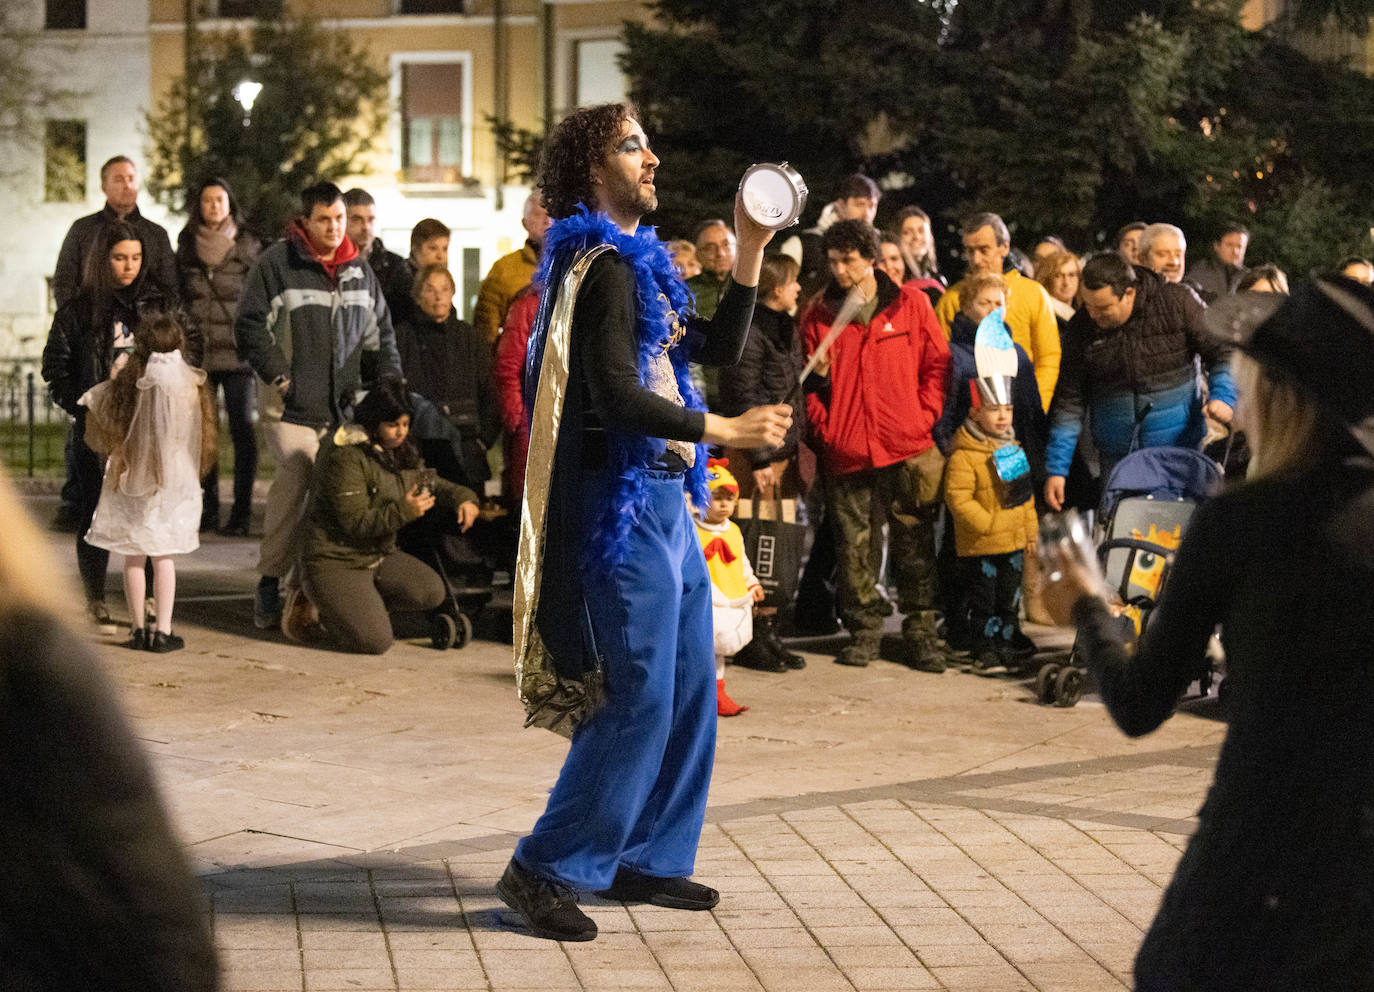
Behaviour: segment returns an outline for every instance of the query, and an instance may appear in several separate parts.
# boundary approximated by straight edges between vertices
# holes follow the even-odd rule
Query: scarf
[[[234,246],[234,242],[237,234],[237,227],[232,217],[227,217],[216,227],[202,222],[195,228],[195,249],[197,257],[207,268],[214,268],[220,265]]]
[[[690,379],[687,356],[674,339],[672,322],[680,314],[683,321],[692,309],[692,296],[676,269],[666,245],[658,237],[655,228],[642,226],[632,235],[625,234],[603,213],[591,213],[579,204],[579,212],[555,222],[548,231],[534,282],[543,294],[527,347],[525,383],[525,416],[532,416],[539,387],[539,378],[556,292],[543,292],[545,287],[557,287],[570,266],[582,252],[598,244],[608,244],[632,267],[636,288],[636,337],[638,344],[638,370],[641,383],[647,383],[654,357],[666,347],[677,385],[687,409],[705,411],[705,405]],[[667,441],[607,428],[609,465],[613,478],[607,503],[598,514],[587,542],[587,565],[607,569],[621,562],[628,547],[630,533],[649,498],[645,473],[658,463],[667,448]],[[688,492],[700,506],[710,502],[706,482],[707,453],[704,445],[697,444],[695,463],[687,472]]]
[[[970,414],[964,425],[965,428],[974,439],[979,442],[993,441],[1000,442],[997,447],[1002,447],[1015,442],[1014,426],[1003,434],[991,434],[981,428]]]

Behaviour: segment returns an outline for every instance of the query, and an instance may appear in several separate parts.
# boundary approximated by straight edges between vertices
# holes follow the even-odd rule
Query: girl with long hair
[[[142,236],[129,224],[120,222],[107,225],[99,232],[98,241],[89,254],[81,291],[56,312],[42,358],[42,375],[56,404],[74,418],[71,473],[77,509],[76,554],[90,617],[104,633],[114,633],[114,625],[104,601],[109,552],[84,541],[101,494],[104,462],[85,442],[86,409],[77,402],[87,390],[108,379],[133,349],[136,330],[147,314],[167,312],[174,303],[144,270]]]
[[[146,318],[135,333],[133,350],[112,378],[88,390],[77,402],[88,411],[85,443],[108,458],[99,499],[85,543],[124,555],[124,590],[133,628],[127,647],[163,653],[183,648],[184,640],[172,633],[171,622],[175,592],[175,555],[190,553],[199,546],[198,534],[201,511],[200,479],[217,454],[213,397],[205,386],[206,372],[190,367],[183,356],[186,341],[180,324],[168,314]],[[156,629],[146,630],[144,608],[146,588],[145,567],[151,557]]]

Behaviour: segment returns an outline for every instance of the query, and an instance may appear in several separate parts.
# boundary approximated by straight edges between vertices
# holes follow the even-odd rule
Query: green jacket
[[[306,524],[305,553],[306,564],[366,568],[374,567],[383,556],[395,550],[397,532],[414,518],[404,495],[420,479],[420,468],[394,471],[382,464],[362,428],[350,424],[341,427],[323,441],[314,466]],[[478,500],[472,490],[440,478],[433,487],[437,503],[451,514],[461,503]]]

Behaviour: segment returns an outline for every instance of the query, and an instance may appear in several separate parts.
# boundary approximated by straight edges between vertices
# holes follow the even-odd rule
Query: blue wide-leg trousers
[[[713,764],[716,727],[715,684],[710,579],[684,496],[683,475],[650,471],[646,482],[650,499],[630,532],[630,545],[622,563],[607,574],[583,575],[584,590],[593,633],[605,665],[606,703],[574,732],[569,752],[542,817],[516,847],[515,858],[529,870],[590,892],[608,888],[621,864],[649,876],[678,877],[692,875]]]

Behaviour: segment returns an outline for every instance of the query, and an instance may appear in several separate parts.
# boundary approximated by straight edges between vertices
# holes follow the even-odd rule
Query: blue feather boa
[[[534,282],[541,292],[540,305],[531,332],[526,358],[525,407],[528,416],[532,416],[554,297],[566,271],[584,250],[605,242],[632,266],[636,287],[636,330],[640,382],[645,383],[652,357],[672,338],[671,310],[676,312],[683,323],[693,308],[693,296],[677,272],[666,245],[658,237],[654,228],[641,226],[633,235],[626,235],[603,213],[591,213],[579,204],[579,212],[554,223],[548,231]],[[611,429],[608,424],[609,467],[614,479],[606,506],[599,512],[583,558],[587,565],[607,570],[623,561],[629,542],[629,536],[647,502],[646,473],[658,463],[666,449],[666,440]],[[668,351],[679,390],[688,409],[705,411],[705,404],[690,379],[687,354],[675,345]],[[707,452],[699,442],[694,466],[687,472],[687,490],[698,506],[710,503],[706,479]]]

